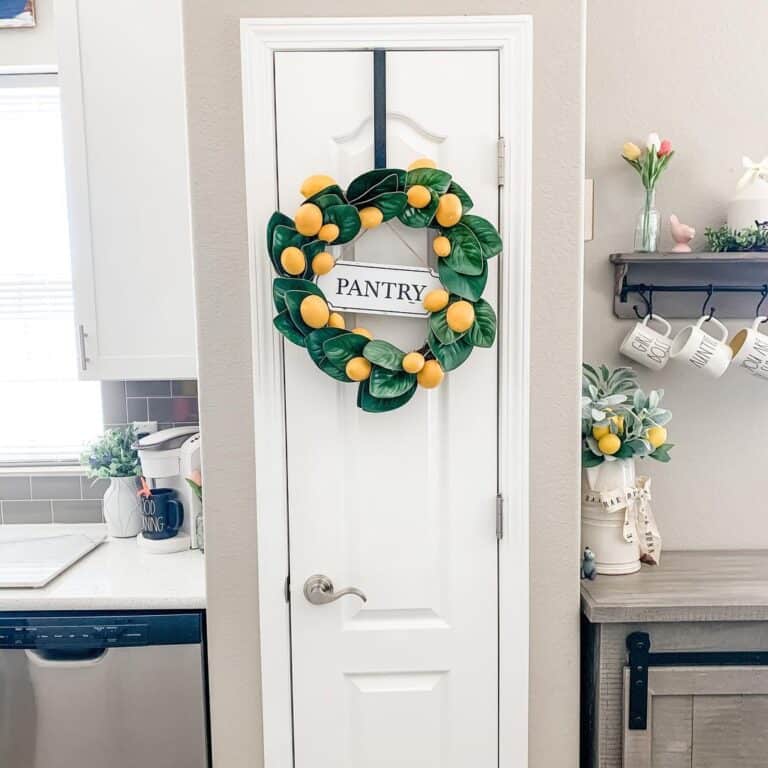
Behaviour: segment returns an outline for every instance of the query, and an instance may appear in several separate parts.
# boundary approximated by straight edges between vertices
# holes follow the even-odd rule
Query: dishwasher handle
[[[62,648],[28,649],[24,651],[30,663],[39,668],[78,669],[93,667],[102,662],[107,654],[108,648],[90,648],[74,649]]]

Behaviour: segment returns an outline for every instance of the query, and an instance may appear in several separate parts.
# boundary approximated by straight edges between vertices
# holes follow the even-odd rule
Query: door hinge
[[[288,575],[285,580],[284,587],[284,597],[286,602],[290,604],[290,575]]]
[[[504,502],[502,494],[497,494],[496,499],[496,538],[499,540],[503,538],[504,532]]]
[[[87,356],[86,347],[86,340],[88,336],[82,324],[79,324],[78,328],[80,363],[81,370],[86,372],[90,360]]]
[[[504,137],[499,137],[497,141],[497,183],[499,187],[503,187],[505,183],[506,153],[506,143]]]

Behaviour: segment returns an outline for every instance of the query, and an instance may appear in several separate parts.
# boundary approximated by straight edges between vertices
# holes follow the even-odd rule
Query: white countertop
[[[108,539],[43,588],[0,589],[0,611],[79,610],[159,610],[204,609],[206,605],[205,590],[204,558],[198,549],[170,554],[154,554],[141,549],[134,539]],[[48,536],[66,533],[104,534],[105,525],[0,525],[0,540],[8,541],[37,536]]]

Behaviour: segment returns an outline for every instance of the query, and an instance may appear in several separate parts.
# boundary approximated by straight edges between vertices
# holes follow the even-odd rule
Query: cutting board
[[[103,542],[107,536],[88,536],[84,534],[67,534],[55,536],[32,538],[0,542],[0,588],[38,588],[43,587]]]

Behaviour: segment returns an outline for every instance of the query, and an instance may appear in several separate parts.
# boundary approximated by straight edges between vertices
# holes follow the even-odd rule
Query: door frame
[[[241,40],[253,365],[256,499],[260,650],[265,768],[283,768],[293,764],[292,738],[290,611],[285,592],[289,568],[282,339],[272,328],[272,266],[263,254],[263,231],[277,204],[276,185],[264,186],[262,179],[276,177],[273,56],[276,51],[408,49],[498,50],[500,58],[500,135],[506,138],[506,152],[500,160],[505,181],[500,191],[499,224],[504,246],[499,267],[499,362],[498,491],[504,503],[504,533],[498,544],[499,594],[499,764],[510,768],[528,766],[529,616],[529,369],[532,125],[532,60],[533,18],[527,15],[496,16],[355,18],[241,18]],[[515,254],[515,259],[504,260],[503,253]]]

